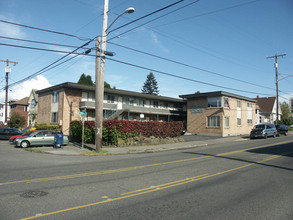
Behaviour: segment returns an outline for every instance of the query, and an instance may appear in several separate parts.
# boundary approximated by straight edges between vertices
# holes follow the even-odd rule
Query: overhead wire
[[[0,22],[13,25],[19,26],[27,28],[36,30],[46,32],[62,35],[68,36],[69,37],[73,37],[83,41],[89,40],[89,38],[83,38],[72,34],[68,34],[63,32],[59,32],[46,29],[40,28],[35,27],[26,25],[13,22],[7,21],[0,19]]]

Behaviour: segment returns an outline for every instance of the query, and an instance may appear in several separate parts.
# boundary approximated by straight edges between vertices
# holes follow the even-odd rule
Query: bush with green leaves
[[[22,116],[18,113],[17,112],[13,112],[11,115],[11,116],[8,122],[7,123],[8,127],[15,128],[21,128],[25,126],[26,122],[26,118],[23,116]]]

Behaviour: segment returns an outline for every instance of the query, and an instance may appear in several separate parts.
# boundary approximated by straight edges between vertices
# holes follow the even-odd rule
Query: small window
[[[237,108],[241,108],[241,101],[238,100],[237,103]]]
[[[240,126],[241,126],[241,118],[237,118],[237,125]]]
[[[247,121],[250,126],[252,123],[252,119],[248,119]]]
[[[108,103],[114,103],[114,96],[112,95],[108,95],[107,100]]]
[[[229,117],[225,117],[225,128],[229,128]]]
[[[220,116],[211,116],[209,117],[208,118],[208,127],[220,127]]]
[[[53,103],[57,103],[59,100],[59,92],[55,91],[53,94]]]
[[[58,112],[54,112],[53,111],[52,116],[51,122],[53,123],[57,123],[58,117]]]
[[[153,107],[158,108],[159,103],[157,102],[159,101],[153,101]]]

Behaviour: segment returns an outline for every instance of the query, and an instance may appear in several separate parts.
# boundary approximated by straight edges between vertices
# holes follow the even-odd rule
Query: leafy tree
[[[158,85],[156,80],[152,72],[151,71],[149,75],[148,75],[146,80],[141,91],[142,91],[142,93],[148,94],[157,95],[159,94]]]
[[[14,128],[19,128],[24,126],[26,122],[26,118],[25,117],[20,115],[19,113],[15,112],[14,111],[11,115],[10,119],[7,123],[8,126]]]
[[[105,81],[104,82],[104,88],[111,88],[111,85]]]
[[[94,84],[90,75],[87,75],[87,76],[83,73],[80,77],[80,78],[78,82],[79,84],[92,85],[93,87]]]
[[[282,112],[281,119],[280,123],[288,125],[291,125],[293,122],[293,121],[290,116],[291,111],[290,107],[288,103],[284,101],[283,103],[280,103],[280,107]]]

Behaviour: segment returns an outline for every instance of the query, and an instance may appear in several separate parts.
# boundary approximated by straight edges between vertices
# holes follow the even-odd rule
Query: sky
[[[293,94],[293,0],[185,0],[163,10],[159,10],[179,1],[177,0],[109,0],[108,26],[129,7],[135,8],[135,12],[131,14],[124,14],[109,28],[107,38],[107,51],[115,52],[115,56],[106,58],[105,71],[105,81],[119,89],[140,92],[149,73],[153,72],[159,86],[159,95],[177,98],[181,95],[192,94],[198,91],[203,92],[223,91],[252,98],[261,97],[276,96],[275,58],[266,58],[271,56],[286,54],[286,56],[278,57],[279,87],[280,102],[289,101]],[[9,95],[8,100],[17,100],[29,96],[32,89],[41,89],[66,82],[78,82],[82,73],[90,75],[95,82],[95,51],[91,50],[90,56],[82,55],[75,57],[71,54],[60,62],[69,58],[73,59],[39,75],[39,71],[66,55],[59,51],[70,52],[75,49],[71,46],[79,47],[97,36],[102,36],[104,0],[12,0],[6,1],[0,0],[0,60],[18,61],[17,65],[9,64],[11,71],[9,75]],[[0,62],[0,103],[5,101],[5,62]],[[62,34],[48,32],[5,23],[4,21],[57,32]],[[20,40],[26,40],[66,45],[62,46],[27,42]],[[13,84],[34,74],[38,75],[15,85]],[[45,51],[20,47],[41,48],[60,52]],[[86,48],[96,48],[94,39]],[[87,49],[81,48],[77,52],[84,53]]]

